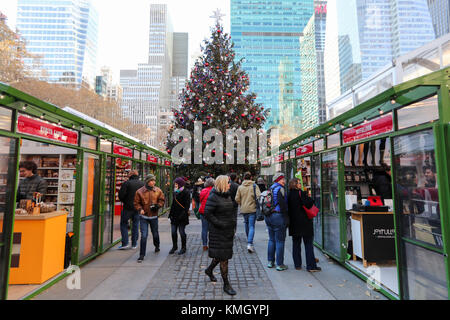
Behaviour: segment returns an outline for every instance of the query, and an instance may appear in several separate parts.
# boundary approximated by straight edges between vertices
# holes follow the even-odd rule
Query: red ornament
[[[243,113],[240,115],[243,117],[245,117],[245,114]]]

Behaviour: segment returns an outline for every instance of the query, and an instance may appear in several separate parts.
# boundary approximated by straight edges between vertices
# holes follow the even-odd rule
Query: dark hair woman
[[[223,290],[230,295],[235,295],[236,291],[231,286],[228,279],[228,261],[232,258],[233,252],[233,243],[237,222],[237,214],[232,202],[229,191],[230,187],[227,176],[220,176],[216,179],[214,188],[211,191],[206,203],[204,212],[209,226],[209,257],[213,259],[210,265],[205,271],[212,282],[218,281],[213,274],[213,269],[220,263],[221,274],[224,284]]]
[[[173,246],[169,254],[173,254],[178,248],[177,243],[177,230],[179,231],[181,239],[182,247],[178,254],[184,254],[186,251],[186,237],[185,228],[189,223],[189,216],[190,196],[189,191],[185,187],[185,180],[182,178],[178,178],[174,180],[175,189],[172,204],[169,215],[169,219],[171,220],[171,224],[172,238]]]
[[[308,272],[316,272],[322,269],[316,265],[317,261],[314,255],[313,240],[314,235],[313,228],[313,220],[309,219],[303,207],[310,208],[312,207],[314,203],[312,199],[308,196],[306,192],[301,190],[301,183],[299,179],[295,178],[289,181],[288,206],[288,211],[290,224],[289,225],[289,234],[292,238],[293,244],[292,254],[296,270],[301,270],[302,265],[301,250],[301,246],[302,238],[305,248],[306,264]]]

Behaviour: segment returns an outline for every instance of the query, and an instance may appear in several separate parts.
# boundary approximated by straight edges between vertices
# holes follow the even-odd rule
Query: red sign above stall
[[[270,166],[270,159],[265,159],[267,160],[263,160],[261,163],[262,166],[265,167]]]
[[[279,155],[275,157],[275,162],[277,163],[282,162],[284,158],[284,154],[283,153],[279,154]]]
[[[167,160],[164,160],[164,165],[167,166],[171,166],[172,164],[172,162]]]
[[[388,115],[384,116],[362,124],[353,128],[348,129],[343,131],[343,139],[344,143],[348,143],[371,137],[381,134],[393,131],[393,121],[392,114]]]
[[[74,131],[55,125],[42,121],[25,116],[19,114],[17,125],[17,130],[18,132],[31,135],[49,139],[74,145],[78,145],[78,132]]]
[[[313,152],[313,145],[312,143],[310,144],[304,145],[296,149],[296,157],[300,157],[304,155],[309,154]]]
[[[147,161],[150,162],[154,163],[158,163],[158,158],[154,156],[150,155],[147,156]]]
[[[132,158],[133,157],[133,153],[132,149],[115,144],[114,145],[113,153],[117,155],[124,156]]]

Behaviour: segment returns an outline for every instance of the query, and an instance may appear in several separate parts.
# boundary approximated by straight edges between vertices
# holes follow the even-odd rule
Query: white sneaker
[[[247,245],[248,252],[250,253],[254,253],[255,251],[254,246],[252,245]]]
[[[121,250],[125,250],[130,248],[130,245],[126,245],[126,246],[121,245],[121,247],[120,245],[118,249]]]

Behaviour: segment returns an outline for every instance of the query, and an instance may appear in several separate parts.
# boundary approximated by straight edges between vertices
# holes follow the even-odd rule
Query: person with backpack
[[[308,218],[304,206],[309,209],[314,205],[314,201],[308,196],[306,192],[301,190],[301,181],[297,177],[289,181],[288,204],[288,212],[290,221],[289,228],[289,234],[292,238],[292,254],[295,267],[296,270],[301,270],[302,268],[301,245],[302,239],[305,247],[306,265],[307,271],[312,272],[322,271],[317,265],[318,260],[314,256],[313,238],[314,236],[313,225],[313,220]]]
[[[202,235],[203,251],[209,250],[208,249],[208,228],[209,228],[207,219],[205,217],[204,212],[206,203],[211,191],[214,186],[215,180],[212,178],[208,178],[205,182],[204,187],[200,193],[199,199],[200,201],[200,206],[199,210],[202,226]]]
[[[246,172],[244,175],[244,180],[241,186],[238,188],[235,199],[237,203],[240,207],[240,211],[244,217],[245,226],[245,230],[247,237],[247,249],[249,253],[255,252],[253,242],[255,231],[256,211],[259,204],[257,200],[261,193],[258,186],[251,179],[252,177],[250,172]]]
[[[185,228],[189,223],[189,206],[191,201],[189,191],[186,187],[186,181],[182,178],[176,178],[174,181],[175,190],[174,191],[173,200],[170,211],[169,216],[170,221],[171,219],[171,230],[173,246],[169,253],[169,254],[173,254],[178,248],[177,243],[177,229],[180,234],[182,247],[178,254],[181,255],[186,252],[186,237]]]
[[[277,172],[273,178],[274,184],[264,193],[263,202],[263,207],[262,207],[269,236],[268,249],[268,268],[273,268],[276,262],[276,271],[282,271],[289,269],[284,263],[284,251],[285,245],[286,229],[289,224],[289,219],[284,188],[285,184],[285,178],[283,172]]]

